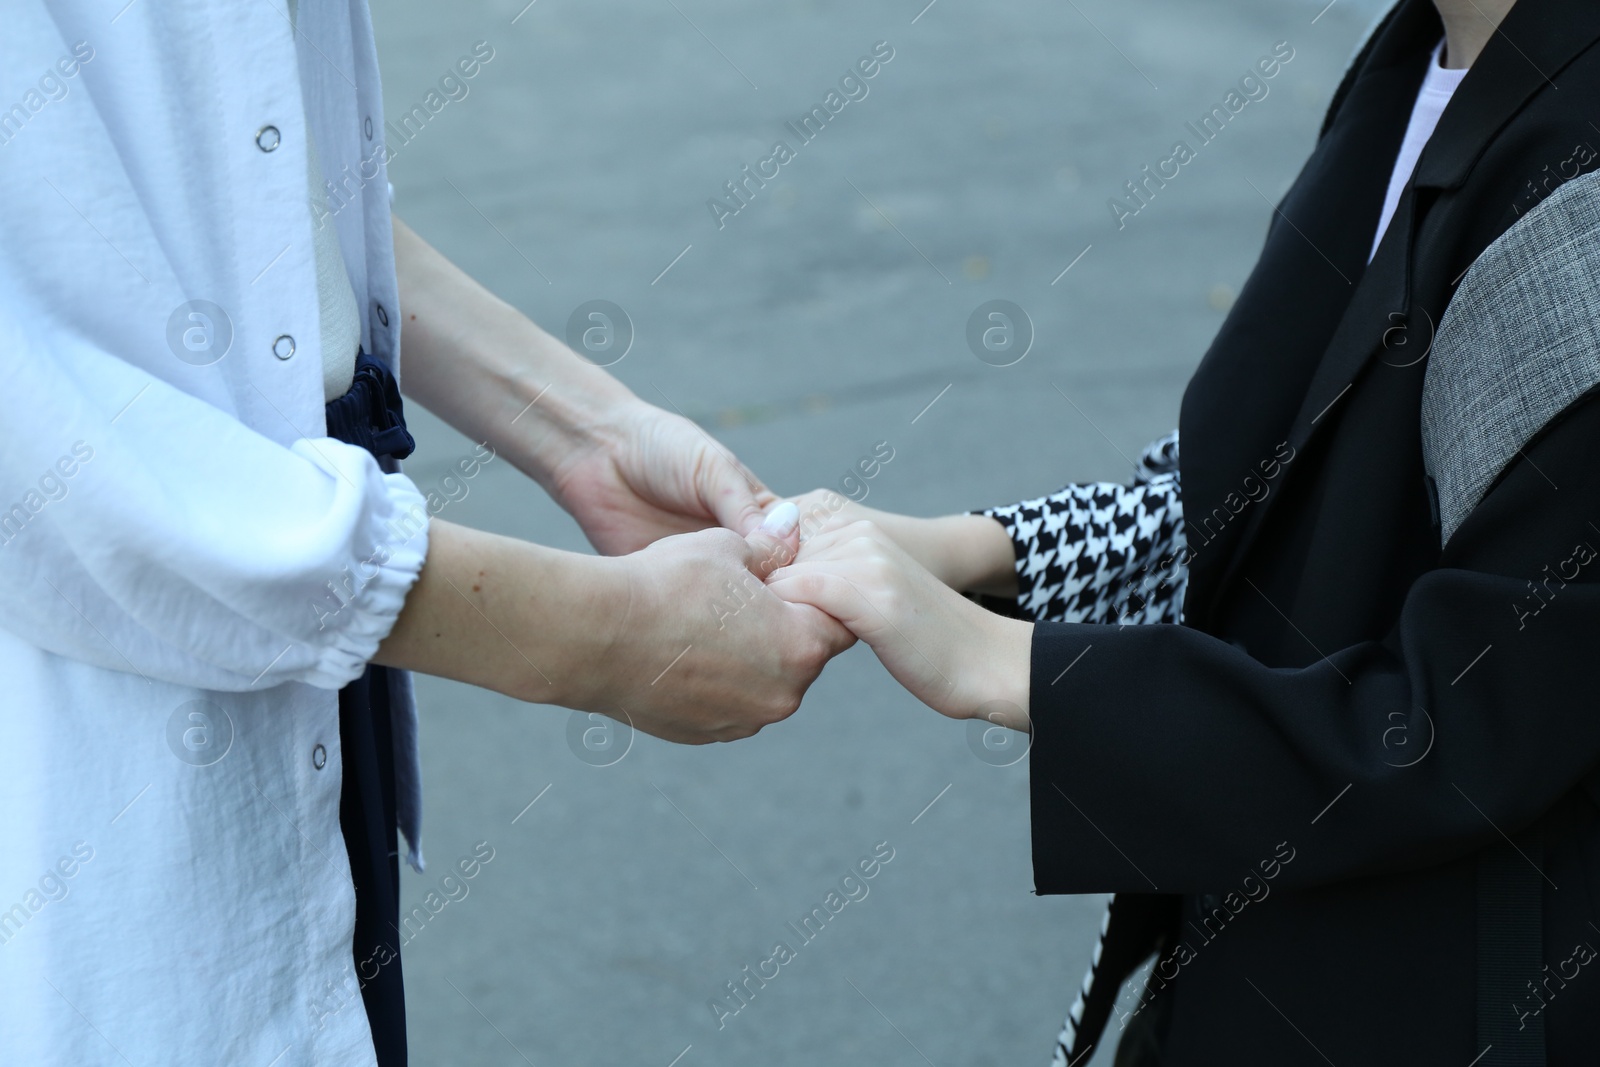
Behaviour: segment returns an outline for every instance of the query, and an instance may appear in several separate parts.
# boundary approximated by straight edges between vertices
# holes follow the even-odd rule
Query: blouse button
[[[382,325],[386,327],[388,324],[388,316],[386,310],[380,303],[375,306],[376,314]]]
[[[369,116],[364,119],[364,133],[367,140],[372,140],[373,136],[373,125],[371,117]]]
[[[294,338],[289,335],[281,335],[273,341],[272,349],[273,353],[279,360],[287,360],[293,356],[296,348]]]
[[[320,770],[325,767],[327,756],[325,746],[319,743],[314,748],[312,754],[312,762],[315,769]]]
[[[273,152],[281,142],[281,133],[275,126],[267,125],[259,130],[256,136],[256,142],[260,150],[264,152]]]

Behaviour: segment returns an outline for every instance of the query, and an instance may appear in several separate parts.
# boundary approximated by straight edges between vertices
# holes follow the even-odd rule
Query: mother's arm
[[[729,452],[688,419],[643,402],[610,373],[590,363],[471,278],[396,218],[393,235],[403,318],[403,391],[475,441],[485,441],[540,484],[575,517],[596,549],[611,555],[636,550],[663,536],[722,524],[742,534],[753,529],[775,496]]]
[[[757,531],[747,539],[722,528],[667,538],[627,557],[605,558],[560,551],[435,520],[431,523],[426,561],[392,629],[378,649],[375,662],[469,682],[524,700],[604,713],[667,740],[693,744],[744,737],[791,714],[827,660],[854,641],[838,623],[813,608],[783,603],[753,576],[792,555],[794,530]]]

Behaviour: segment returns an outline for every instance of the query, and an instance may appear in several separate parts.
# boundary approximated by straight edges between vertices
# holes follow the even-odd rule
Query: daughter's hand
[[[816,535],[803,544],[795,563],[775,570],[768,579],[769,588],[783,600],[812,605],[833,616],[872,647],[891,674],[924,703],[951,718],[982,717],[1014,729],[1027,730],[1032,625],[992,614],[948,588],[871,521],[860,521]]]
[[[1017,595],[1013,547],[1009,536],[998,522],[982,515],[962,514],[931,518],[918,518],[870,508],[829,489],[818,489],[793,499],[800,512],[800,530],[802,543],[863,521],[872,523],[883,538],[895,545],[944,584],[956,590],[1010,597]]]
[[[822,488],[791,498],[799,510],[799,526],[802,542],[860,521],[871,521],[887,528],[903,517],[870,508],[832,489]]]

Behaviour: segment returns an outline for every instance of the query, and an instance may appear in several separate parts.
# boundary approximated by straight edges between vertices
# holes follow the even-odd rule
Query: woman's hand
[[[621,569],[626,587],[625,607],[612,629],[608,649],[577,675],[588,680],[587,692],[572,705],[616,716],[620,709],[637,729],[680,744],[743,738],[792,714],[827,661],[854,643],[854,635],[826,614],[807,605],[785,602],[760,580],[795,554],[793,527],[774,529],[768,524],[745,538],[723,528],[666,537],[635,553],[602,563]]]
[[[572,450],[550,475],[550,488],[557,501],[576,518],[591,543],[605,555],[634,552],[663,537],[722,525],[743,536],[754,530],[776,497],[747,467],[690,420],[632,398],[607,410],[603,419],[587,429],[593,443]]]
[[[983,718],[1019,730],[1027,731],[1032,625],[990,613],[944,585],[873,521],[859,521],[812,536],[803,546],[795,562],[772,572],[768,587],[783,600],[819,607],[871,646],[890,673],[925,704],[952,718]]]
[[[746,538],[720,528],[667,537],[634,554],[611,558],[564,552],[432,519],[423,570],[374,661],[480,685],[522,700],[601,712],[668,741],[697,744],[746,737],[792,713],[826,662],[855,642],[843,625],[813,607],[783,601],[759,579],[794,554],[793,510],[778,507],[768,523]]]

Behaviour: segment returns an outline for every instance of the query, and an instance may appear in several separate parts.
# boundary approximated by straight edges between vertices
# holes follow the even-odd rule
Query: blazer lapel
[[[1428,0],[1402,4],[1339,104],[1339,112],[1288,194],[1275,207],[1261,259],[1186,390],[1181,415],[1184,495],[1190,578],[1184,613],[1192,625],[1205,629],[1246,546],[1295,467],[1284,448],[1292,443],[1297,453],[1307,435],[1295,416],[1310,396],[1325,392],[1329,352],[1364,346],[1351,324],[1369,320],[1371,304],[1383,305],[1377,319],[1400,309],[1393,294],[1405,292],[1404,266],[1394,272],[1395,240],[1387,241],[1372,265],[1366,264],[1387,181],[1411,110],[1395,103],[1413,99],[1422,79],[1427,52],[1438,39],[1440,23]],[[1242,502],[1259,470],[1273,487],[1255,503]],[[1392,226],[1410,227],[1411,204],[1404,201]],[[1316,426],[1311,420],[1339,390],[1338,386],[1299,421]],[[1281,474],[1267,473],[1276,459],[1284,461]]]
[[[1589,0],[1522,0],[1515,4],[1462,83],[1420,159],[1414,179],[1416,186],[1450,189],[1461,187],[1487,146],[1535,93],[1548,88],[1559,92],[1559,73],[1600,37],[1600,6]]]
[[[1299,449],[1310,439],[1373,357],[1400,344],[1429,337],[1443,308],[1412,310],[1411,280],[1420,203],[1432,204],[1436,189],[1459,188],[1486,147],[1535,92],[1552,85],[1560,70],[1600,35],[1600,6],[1583,0],[1521,0],[1511,12],[1460,85],[1423,152],[1388,231],[1318,369],[1291,430],[1290,443]]]
[[[1377,253],[1362,276],[1295,415],[1287,439],[1297,454],[1309,446],[1324,427],[1336,422],[1338,409],[1360,385],[1357,379],[1376,356],[1387,353],[1408,363],[1418,357],[1405,348],[1419,343],[1426,347],[1443,309],[1418,306],[1413,290],[1418,232],[1440,191],[1460,187],[1489,143],[1537,91],[1553,85],[1562,68],[1600,37],[1600,5],[1580,0],[1520,0],[1460,85],[1426,146]],[[1274,504],[1284,496],[1282,486],[1250,511],[1215,588],[1221,594],[1237,575]],[[1285,482],[1305,465],[1286,466]],[[1374,81],[1390,72],[1373,71]]]
[[[1288,441],[1298,452],[1323,425],[1333,422],[1333,411],[1353,387],[1355,378],[1378,352],[1397,351],[1432,333],[1424,324],[1411,324],[1410,287],[1418,192],[1414,186],[1403,192],[1388,229],[1314,375],[1304,401],[1291,426]]]

